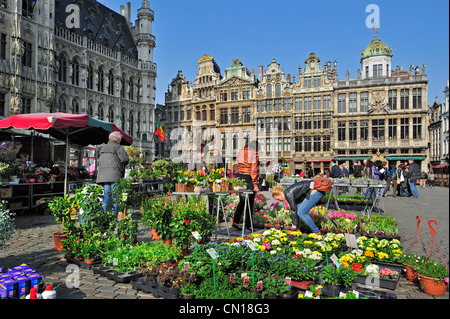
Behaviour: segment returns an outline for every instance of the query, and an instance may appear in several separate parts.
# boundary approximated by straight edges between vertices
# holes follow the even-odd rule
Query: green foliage
[[[0,250],[3,248],[5,243],[8,242],[12,235],[14,233],[18,231],[14,223],[14,219],[15,213],[11,212],[8,208],[6,210],[7,202],[2,200],[1,202],[0,200]]]

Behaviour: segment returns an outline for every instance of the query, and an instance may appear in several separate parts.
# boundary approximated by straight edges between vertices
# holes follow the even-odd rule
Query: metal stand
[[[373,200],[372,207],[371,205],[370,210],[367,210],[368,206],[369,206],[369,202],[367,203],[365,208],[363,212],[364,214],[367,213],[369,218],[370,218],[370,214],[373,210],[375,206],[376,208],[378,213],[381,214],[380,209],[381,209],[378,204],[379,201],[381,201],[382,207],[383,208],[382,212],[384,213],[385,211],[385,207],[383,198],[380,190],[384,187],[382,186],[368,186],[369,190],[368,199],[371,199],[374,192],[375,192],[376,196],[375,200]]]
[[[327,193],[331,196],[329,196],[326,204],[326,209],[328,209],[329,205],[331,199],[333,199],[335,207],[335,208],[339,210],[340,208],[338,204],[338,202],[336,196],[334,195],[334,191],[335,187],[337,190],[339,186],[332,185],[332,189]]]
[[[216,193],[214,199],[213,203],[215,203],[217,198],[217,208],[216,212],[217,224],[217,228],[215,234],[215,241],[217,241],[217,235],[220,230],[220,209],[221,207],[224,215],[223,218],[225,222],[225,226],[227,231],[228,236],[230,239],[230,234],[228,226],[228,223],[226,219],[224,206],[223,203],[221,196],[226,194]]]
[[[243,214],[244,214],[243,218],[242,231],[242,238],[244,235],[245,227],[246,223],[246,219],[247,211],[247,209],[250,217],[251,233],[253,233],[254,232],[252,220],[252,213],[249,199],[249,195],[253,193],[252,191],[248,191],[243,193],[245,196],[245,201],[244,210]]]

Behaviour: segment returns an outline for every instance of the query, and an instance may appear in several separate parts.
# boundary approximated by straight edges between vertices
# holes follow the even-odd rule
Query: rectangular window
[[[321,85],[321,77],[319,76],[315,76],[314,79],[314,87],[320,87]]]
[[[32,44],[28,42],[24,41],[23,42],[23,47],[22,64],[23,66],[32,67]]]
[[[397,119],[389,119],[388,126],[388,137],[391,141],[391,139],[395,139],[398,137],[396,136],[397,130]]]
[[[401,89],[400,92],[400,109],[408,109],[409,107],[409,89]]]
[[[283,130],[282,129],[282,118],[280,117],[275,117],[274,120],[274,128],[279,131]]]
[[[311,152],[311,137],[309,136],[305,136],[304,139],[304,148],[305,152]]]
[[[304,87],[307,88],[311,88],[311,77],[305,77],[304,80]]]
[[[239,109],[238,107],[234,107],[232,108],[231,109],[231,124],[238,124],[239,122]]]
[[[220,101],[227,101],[227,92],[226,90],[222,90],[221,92],[220,90],[220,94],[219,98],[220,96]]]
[[[330,109],[331,107],[331,96],[327,95],[323,96],[323,108],[326,109]]]
[[[338,113],[346,113],[346,95],[343,93],[339,94],[338,95]]]
[[[319,96],[314,96],[313,103],[313,108],[316,109],[320,109],[321,107],[321,97]]]
[[[321,117],[320,115],[317,115],[313,116],[313,128],[318,130],[319,129],[321,128]]]
[[[266,138],[266,152],[271,152],[273,148],[272,143],[272,142],[271,138]]]
[[[322,151],[324,152],[328,152],[330,151],[331,141],[331,137],[329,136],[323,136],[322,139],[323,146],[322,147]]]
[[[300,116],[296,116],[295,119],[295,130],[301,130],[302,128],[302,118]]]
[[[31,99],[27,98],[22,98],[21,114],[26,114],[31,113]]]
[[[248,88],[244,88],[242,92],[242,98],[243,100],[247,100],[250,99],[250,89]]]
[[[224,154],[227,148],[228,133],[224,132],[222,132],[221,135],[221,143],[222,153]]]
[[[374,64],[373,67],[373,78],[376,78],[384,76],[382,75],[383,71],[382,64]]]
[[[5,94],[1,93],[0,94],[0,116],[5,116]]]
[[[231,92],[231,98],[232,102],[234,100],[238,100],[239,96],[239,92],[238,89],[232,89]]]
[[[304,108],[306,110],[311,110],[311,97],[305,97]]]
[[[420,117],[416,117],[414,118],[413,119],[413,139],[421,139],[422,137],[422,118]]]
[[[259,113],[263,113],[264,111],[264,101],[260,100],[258,101],[257,102],[257,112]]]
[[[242,110],[243,114],[242,119],[243,117],[243,123],[250,123],[251,121],[251,109],[248,105],[248,107],[243,107]]]
[[[414,88],[413,91],[413,103],[412,107],[415,109],[421,108],[422,106],[422,89],[420,88]]]
[[[372,139],[375,140],[384,140],[385,134],[385,123],[384,119],[376,119],[372,120]]]
[[[226,108],[222,108],[221,110],[220,108],[220,124],[228,124],[228,110]]]
[[[368,120],[361,120],[360,123],[360,140],[367,140],[368,138]]]
[[[272,110],[272,100],[266,100],[265,103],[265,111],[267,112],[271,112]]]
[[[264,129],[264,119],[262,118],[258,118],[257,121],[257,130],[259,131],[263,131]]]
[[[283,110],[290,111],[292,107],[292,99],[290,98],[285,98],[287,99],[283,99]]]
[[[215,121],[213,122],[217,121],[215,119],[215,110],[213,109],[211,110],[210,111],[210,121]],[[179,113],[181,114],[180,117],[181,119],[181,116],[183,113],[184,112]],[[181,120],[183,120],[182,118]]]
[[[281,111],[282,106],[281,105],[281,99],[275,99],[274,104],[274,111]]]
[[[350,93],[349,96],[349,111],[350,113],[358,111],[357,110],[357,93]]]
[[[291,117],[289,116],[285,116],[283,119],[283,130],[288,131],[292,130],[291,129]]]
[[[283,140],[283,150],[286,152],[290,152],[291,150],[291,138],[287,137],[286,136]]]
[[[349,140],[351,141],[355,141],[357,138],[357,121],[351,120],[353,121],[349,121]]]
[[[339,121],[338,124],[338,141],[345,141],[346,139],[346,122],[344,121]]]
[[[300,136],[295,136],[295,152],[302,152],[302,137]]]
[[[313,146],[314,152],[320,152],[321,148],[321,140],[320,136],[314,136],[314,140],[313,144],[314,144]]]
[[[400,134],[401,134],[400,138],[403,139],[409,139],[409,118],[401,118],[400,121]]]
[[[187,110],[186,113],[186,120],[191,120],[192,118],[192,110]]]
[[[368,92],[361,92],[360,95],[360,112],[367,112],[369,103],[369,96]]]
[[[6,44],[7,46],[6,38],[7,38],[6,34],[2,33],[0,35],[0,58],[4,60],[6,59]]]
[[[307,130],[311,130],[312,128],[312,121],[311,116],[305,116],[304,119],[304,129]]]
[[[295,98],[295,110],[299,111],[302,110],[302,99],[300,96],[299,98]]]
[[[331,120],[331,116],[329,115],[324,115],[323,118],[323,129],[328,129],[330,128]]]
[[[267,132],[272,130],[272,126],[273,120],[271,117],[269,117],[265,119],[265,123],[266,129]]]
[[[233,150],[237,150],[239,145],[238,141],[239,143],[238,137],[239,139],[239,134],[237,133],[232,133],[232,148]]]
[[[396,110],[397,108],[397,90],[389,90],[388,95],[388,105],[391,110]]]
[[[281,137],[277,137],[276,139],[275,137],[275,151],[277,152],[281,152],[282,150],[282,139]]]

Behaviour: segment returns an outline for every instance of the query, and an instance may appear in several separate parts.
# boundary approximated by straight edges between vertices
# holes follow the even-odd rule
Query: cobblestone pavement
[[[0,251],[0,267],[12,267],[25,263],[38,272],[43,278],[46,284],[52,284],[56,291],[58,299],[157,299],[151,294],[136,290],[128,283],[118,283],[96,274],[91,270],[83,269],[79,270],[80,279],[78,288],[68,288],[65,281],[71,273],[62,252],[54,250],[53,233],[60,231],[61,225],[55,224],[53,216],[32,214],[16,215],[16,224],[22,230],[13,236],[4,249]],[[449,253],[449,213],[448,188],[437,188],[431,189],[419,189],[419,199],[383,197],[387,215],[395,216],[400,223],[400,236],[405,248],[410,246],[416,231],[416,215],[421,216],[422,220],[420,227],[425,249],[428,247],[430,229],[426,225],[431,218],[439,224],[435,227],[438,244],[447,262]],[[401,276],[395,291],[385,290],[394,293],[398,299],[449,299],[448,289],[443,297],[433,297],[421,292],[417,283],[411,283]],[[139,239],[147,242],[151,237],[150,230],[140,227]],[[232,236],[240,236],[241,232],[230,230]],[[269,192],[264,192],[267,198],[270,198]],[[440,258],[438,252],[435,258]],[[225,239],[223,235],[218,238]]]

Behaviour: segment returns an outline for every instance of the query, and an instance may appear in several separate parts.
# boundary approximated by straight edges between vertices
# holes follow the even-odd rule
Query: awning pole
[[[65,166],[64,192],[64,195],[68,194],[68,182],[67,177],[68,163],[70,155],[69,139],[69,135],[70,134],[66,133],[66,147]]]

